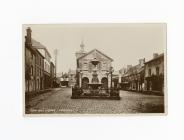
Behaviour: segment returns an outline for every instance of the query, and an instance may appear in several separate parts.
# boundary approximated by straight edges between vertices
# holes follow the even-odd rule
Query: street
[[[127,114],[142,113],[164,113],[164,96],[149,95],[145,95],[145,94],[127,91],[120,91],[120,95],[121,99],[119,100],[113,100],[91,99],[70,99],[72,92],[71,88],[58,88],[49,92],[33,97],[26,101],[26,114],[124,114],[129,113]]]

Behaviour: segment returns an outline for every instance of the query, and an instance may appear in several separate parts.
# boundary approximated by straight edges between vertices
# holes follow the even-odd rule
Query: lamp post
[[[57,60],[58,50],[56,49],[54,50],[55,58],[55,79],[57,75],[56,76],[57,72]]]
[[[79,68],[77,68],[77,83],[80,88],[80,75],[81,69]]]
[[[112,74],[114,71],[113,67],[111,65],[110,69],[111,79],[111,86],[110,86],[112,89]]]
[[[80,74],[80,87],[82,87],[82,76],[83,74],[81,69]]]
[[[108,70],[106,71],[107,79],[109,82],[108,78],[109,74],[110,74]]]
[[[79,67],[77,71],[78,71],[78,81],[79,83],[78,82],[80,89],[82,86],[82,74],[83,74],[81,69]]]

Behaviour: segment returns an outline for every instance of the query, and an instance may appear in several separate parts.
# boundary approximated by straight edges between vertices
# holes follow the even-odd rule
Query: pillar
[[[109,75],[108,77],[108,88],[110,88],[111,84],[111,79]]]
[[[81,89],[82,85],[82,77],[80,73],[79,78],[79,86]]]

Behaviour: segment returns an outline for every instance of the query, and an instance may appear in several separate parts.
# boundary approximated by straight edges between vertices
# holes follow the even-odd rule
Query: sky
[[[127,67],[127,65],[137,65],[139,59],[145,58],[146,62],[147,61],[153,58],[153,53],[164,53],[166,46],[166,24],[161,24],[157,23],[153,24],[133,23],[111,24],[104,24],[99,24],[29,24],[23,25],[23,41],[26,34],[26,28],[31,26],[32,32],[32,38],[38,41],[45,46],[46,46],[52,57],[52,61],[54,62],[54,50],[56,49],[58,50],[57,63],[57,73],[66,72],[70,69],[76,69],[76,61],[75,52],[80,50],[81,41],[83,41],[85,46],[84,48],[87,52],[93,49],[97,49],[113,59],[112,65],[116,71],[120,70],[123,67]]]

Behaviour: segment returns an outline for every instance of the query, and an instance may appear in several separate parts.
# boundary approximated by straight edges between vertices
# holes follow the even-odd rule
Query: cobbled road
[[[144,113],[164,113],[164,96],[148,95],[147,95],[140,93],[125,91],[120,91],[121,100],[116,100],[94,99],[72,99],[70,98],[72,93],[71,88],[58,88],[51,91],[37,96],[30,99],[26,102],[26,114],[122,114],[129,113],[127,114]]]

